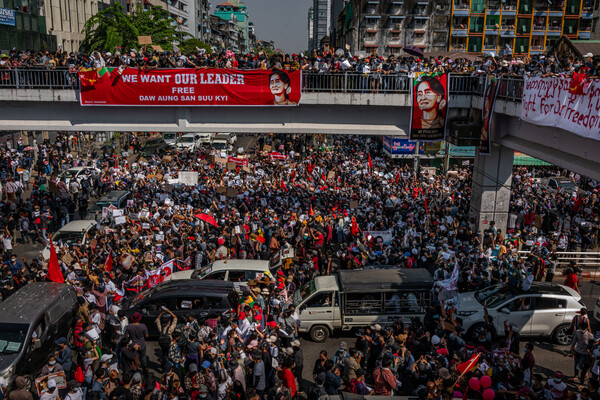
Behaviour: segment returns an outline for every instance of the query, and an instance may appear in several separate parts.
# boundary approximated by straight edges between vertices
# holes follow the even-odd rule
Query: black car
[[[236,311],[239,297],[232,282],[193,280],[177,280],[164,282],[139,294],[131,299],[120,312],[130,320],[135,311],[142,315],[142,323],[146,324],[150,337],[158,337],[158,332],[155,321],[159,314],[163,311],[163,307],[167,308],[179,318],[185,316],[192,315],[197,319],[204,319],[214,317],[218,315],[233,316]]]
[[[15,377],[24,376],[27,381],[28,387],[32,387],[34,378],[38,376],[47,361],[52,349],[56,347],[55,341],[62,337],[70,337],[75,313],[77,306],[77,298],[76,293],[72,286],[58,283],[46,282],[37,282],[28,284],[12,295],[0,304],[0,376],[4,377],[11,386]]]
[[[170,152],[171,148],[161,137],[156,139],[152,139],[147,141],[142,148],[137,159],[141,158],[150,159],[154,155],[163,156]]]

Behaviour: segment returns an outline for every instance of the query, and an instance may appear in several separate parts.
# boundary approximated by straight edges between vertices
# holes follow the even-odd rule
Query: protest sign
[[[557,127],[591,139],[600,140],[600,108],[598,100],[598,93],[600,93],[600,82],[596,79],[572,81],[576,78],[552,77],[526,77],[525,78],[521,115],[521,119],[532,124]]]
[[[178,178],[179,183],[182,184],[189,186],[194,186],[198,184],[198,172],[196,171],[179,171]]]

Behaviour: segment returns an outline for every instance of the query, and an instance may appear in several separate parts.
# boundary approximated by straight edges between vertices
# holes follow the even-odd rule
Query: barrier
[[[407,94],[410,90],[411,77],[405,73],[393,73],[387,74],[373,73],[365,74],[354,72],[333,71],[329,72],[303,71],[302,76],[302,92],[357,93]],[[27,89],[78,89],[79,81],[76,72],[71,72],[65,68],[48,69],[38,68],[16,68],[14,69],[0,69],[0,88]],[[449,91],[451,95],[482,95],[484,88],[484,76],[475,76],[468,74],[456,74],[450,74]],[[506,76],[502,77],[499,92],[499,98],[517,102],[521,101],[524,81],[521,77]]]

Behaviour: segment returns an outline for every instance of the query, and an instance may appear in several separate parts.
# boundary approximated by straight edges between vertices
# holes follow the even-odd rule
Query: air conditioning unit
[[[402,29],[402,24],[400,23],[396,23],[398,24],[394,24],[394,29],[398,29],[396,30]]]

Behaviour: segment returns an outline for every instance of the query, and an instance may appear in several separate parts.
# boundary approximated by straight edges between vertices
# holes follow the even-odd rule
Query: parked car
[[[74,167],[68,169],[64,171],[58,176],[59,180],[64,180],[68,186],[72,179],[74,179],[80,184],[85,175],[92,177],[97,175],[101,172],[98,168],[90,167]]]
[[[135,312],[139,312],[142,316],[142,321],[148,328],[150,336],[154,337],[158,336],[155,320],[165,307],[172,311],[176,316],[192,315],[196,318],[206,318],[211,316],[220,315],[231,317],[235,314],[237,308],[239,296],[232,282],[209,280],[210,281],[187,279],[185,280],[175,280],[167,281],[140,293],[131,300],[120,312],[130,319]]]
[[[61,228],[53,235],[52,239],[54,243],[59,243],[61,242],[70,246],[78,243],[83,244],[87,242],[94,232],[96,227],[96,220],[76,220],[67,224]],[[46,245],[44,249],[41,251],[41,255],[44,260],[48,260],[50,256],[50,246]]]
[[[144,145],[141,150],[137,159],[141,158],[150,159],[154,155],[162,156],[168,153],[171,147],[160,137],[153,137],[148,140]]]
[[[116,190],[108,193],[99,199],[89,211],[86,219],[97,221],[102,215],[102,211],[103,207],[108,207],[112,205],[119,209],[125,208],[127,204],[127,200],[131,199],[131,192],[126,190]]]
[[[181,136],[181,134],[176,132],[167,132],[162,134],[162,138],[168,146],[175,146]]]
[[[534,282],[529,291],[520,291],[510,287],[506,284],[494,285],[479,291],[459,294],[456,316],[461,318],[463,322],[463,328],[472,336],[477,336],[484,328],[484,305],[487,306],[489,316],[493,317],[492,323],[495,335],[504,336],[504,323],[515,325],[522,336],[550,336],[559,344],[564,345],[571,343],[571,335],[566,333],[572,320],[584,306],[581,302],[581,295],[572,289],[562,285],[548,283]]]
[[[71,334],[70,329],[73,325],[73,320],[77,306],[77,296],[73,286],[50,282],[34,282],[26,285],[0,304],[0,376],[7,380],[10,388],[16,376],[24,376],[27,382],[28,389],[33,388],[34,380],[39,374],[46,363],[50,354],[49,349],[56,348],[55,341],[62,337],[69,338]]]

